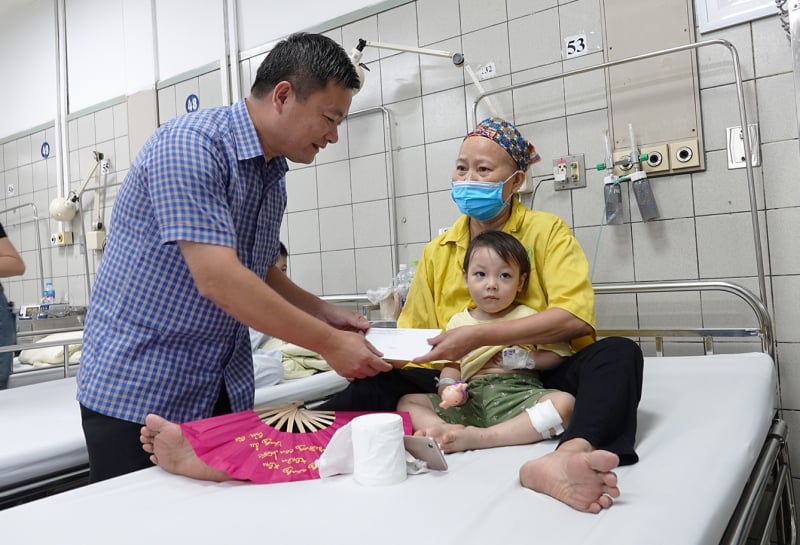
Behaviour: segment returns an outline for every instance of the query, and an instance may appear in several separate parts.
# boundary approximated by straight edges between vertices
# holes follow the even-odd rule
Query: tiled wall
[[[400,263],[418,258],[425,243],[459,215],[448,194],[452,167],[461,138],[472,121],[472,104],[478,93],[462,69],[443,58],[367,48],[362,59],[370,69],[365,87],[354,99],[351,112],[370,111],[343,122],[339,142],[320,153],[313,165],[294,164],[287,177],[288,205],[281,235],[290,252],[290,274],[297,283],[317,294],[356,294],[390,283],[393,273],[388,181],[394,180]],[[555,193],[550,182],[541,183],[533,207],[557,213],[572,226],[590,261],[595,283],[636,281],[730,279],[758,293],[745,170],[727,170],[725,127],[740,125],[731,63],[725,49],[709,47],[698,50],[706,172],[658,178],[651,181],[661,214],[660,220],[642,224],[634,200],[626,201],[626,224],[602,227],[603,195],[601,173],[587,170],[588,188]],[[741,61],[749,121],[760,124],[762,164],[755,172],[769,301],[776,323],[783,406],[795,438],[800,434],[800,309],[796,294],[800,288],[800,257],[794,239],[800,216],[798,133],[789,43],[775,16],[697,37],[701,39],[724,38],[736,45]],[[600,0],[505,0],[417,0],[325,32],[349,50],[361,39],[463,52],[473,66],[494,61],[499,77],[482,82],[487,90],[604,62],[602,51],[562,62],[559,37],[578,29],[602,37]],[[583,152],[588,166],[604,160],[603,130],[609,127],[603,71],[596,72],[494,95],[491,101],[500,114],[515,121],[536,145],[544,160],[533,169],[539,180],[549,173],[553,157]],[[741,326],[730,318],[746,305],[721,294],[677,294],[599,297],[597,318],[602,327]],[[125,148],[123,103],[70,121],[73,187],[87,171],[92,148],[114,153],[106,205],[110,204],[130,160]],[[37,158],[41,131],[3,143],[0,170],[6,184],[16,182],[18,195],[5,198],[6,206],[32,199],[46,219],[48,199],[55,196],[54,160]],[[56,278],[56,289],[79,301],[84,297],[80,248],[49,249],[49,235],[56,223],[41,220],[47,276]],[[162,122],[182,112],[186,94],[199,93],[202,108],[220,102],[219,79],[214,72],[158,89],[159,118]],[[30,266],[24,280],[9,281],[13,299],[23,303],[37,294],[31,229],[2,217]],[[247,90],[263,54],[241,61],[241,87]],[[387,150],[384,113],[377,106],[388,111],[393,149]],[[800,473],[800,441],[793,441],[793,465]],[[672,354],[698,352],[697,346],[672,346]],[[479,117],[490,112],[485,102],[480,104]]]

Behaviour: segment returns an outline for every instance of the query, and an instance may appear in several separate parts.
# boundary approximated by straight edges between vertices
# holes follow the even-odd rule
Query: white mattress
[[[403,484],[386,487],[362,487],[349,476],[287,484],[207,483],[176,476],[154,468],[75,490],[0,512],[0,529],[12,542],[104,544],[141,544],[143,532],[160,542],[223,543],[243,541],[292,542],[466,545],[550,543],[571,544],[713,544],[719,541],[771,424],[776,404],[776,376],[772,362],[764,353],[719,356],[648,358],[645,364],[644,394],[640,407],[638,450],[641,462],[618,470],[622,495],[613,508],[597,516],[577,512],[556,501],[518,486],[517,470],[523,462],[552,450],[553,442],[448,455],[449,472],[410,476]]]
[[[77,399],[75,377],[65,379],[53,380],[0,391],[0,490],[28,480],[88,464]],[[282,403],[297,400],[310,401],[322,398],[344,388],[347,383],[346,379],[332,372],[327,372],[262,388],[255,391],[256,404],[261,405]]]

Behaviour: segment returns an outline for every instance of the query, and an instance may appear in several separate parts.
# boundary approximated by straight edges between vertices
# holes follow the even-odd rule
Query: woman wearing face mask
[[[641,394],[642,376],[642,353],[634,342],[621,338],[594,339],[594,299],[586,257],[566,224],[551,213],[528,210],[515,196],[531,163],[539,160],[534,148],[512,124],[497,118],[484,120],[462,143],[453,176],[452,197],[463,214],[448,231],[428,243],[420,259],[398,323],[398,327],[443,329],[453,315],[474,304],[463,279],[462,264],[471,239],[486,231],[497,230],[512,234],[526,247],[532,262],[527,290],[518,295],[515,302],[533,308],[538,313],[520,319],[460,327],[431,338],[432,350],[404,367],[355,381],[319,408],[330,410],[380,411],[395,409],[400,396],[412,393],[436,393],[439,368],[433,361],[456,361],[478,347],[491,346],[534,345],[569,342],[576,352],[553,369],[540,369],[544,387],[565,391],[577,397],[572,419],[554,452],[525,463],[518,473],[523,486],[551,496],[580,511],[596,513],[609,508],[620,493],[614,468],[638,461],[635,451],[636,412]],[[210,472],[192,456],[179,457],[194,464],[192,471],[174,466],[175,452],[192,452],[176,426],[158,421],[158,429],[144,428],[142,442],[168,470],[204,478],[225,479],[217,470]],[[153,439],[157,434],[168,447],[159,448]],[[179,448],[165,441],[170,436]]]
[[[537,314],[517,320],[457,328],[431,339],[432,350],[404,368],[356,381],[323,406],[328,409],[349,410],[393,410],[401,394],[419,392],[436,393],[436,366],[426,362],[442,360],[455,361],[480,346],[570,342],[576,353],[555,369],[541,371],[545,387],[566,391],[577,397],[573,419],[553,453],[525,464],[519,473],[522,485],[552,496],[580,511],[596,512],[609,507],[619,494],[613,469],[619,464],[635,464],[636,411],[641,394],[642,356],[638,346],[628,339],[608,338],[594,342],[594,298],[587,259],[569,227],[555,214],[527,209],[516,196],[530,165],[540,159],[534,148],[512,124],[497,118],[486,119],[463,139],[452,179],[452,197],[464,215],[424,248],[397,327],[443,329],[452,316],[473,304],[462,279],[462,264],[470,240],[484,231],[497,230],[507,232],[522,242],[530,254],[532,266],[528,289],[515,300],[536,310]]]

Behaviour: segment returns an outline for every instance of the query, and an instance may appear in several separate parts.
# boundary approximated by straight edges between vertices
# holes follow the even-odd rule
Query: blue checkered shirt
[[[150,411],[180,423],[210,416],[224,380],[233,412],[253,408],[254,376],[248,329],[198,293],[176,241],[181,241],[234,247],[241,262],[261,278],[279,257],[279,230],[286,202],[285,177],[287,162],[282,156],[267,162],[243,100],[232,106],[204,110],[169,121],[152,135],[131,166],[113,206],[109,237],[93,288],[85,325],[78,380],[78,402],[95,412],[141,424]]]

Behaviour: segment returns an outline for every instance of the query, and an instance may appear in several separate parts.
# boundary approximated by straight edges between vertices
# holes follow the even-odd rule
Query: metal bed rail
[[[0,346],[0,353],[9,352],[14,352],[31,349],[47,348],[57,346],[63,346],[64,363],[63,364],[63,375],[66,379],[69,375],[69,345],[82,344],[82,337],[76,337],[68,339],[56,341],[34,342],[19,343],[17,344]],[[83,327],[66,327],[64,328],[45,329],[34,331],[20,332],[16,333],[18,338],[35,337],[58,333],[65,333],[82,331]],[[22,371],[19,373],[35,373],[41,369],[35,369],[28,371]]]

